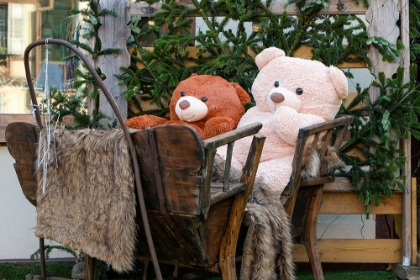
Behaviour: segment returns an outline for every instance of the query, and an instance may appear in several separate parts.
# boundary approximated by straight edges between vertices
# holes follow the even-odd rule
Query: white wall
[[[23,194],[13,167],[14,160],[10,155],[6,146],[0,146],[0,263],[2,260],[21,259],[29,259],[31,254],[35,252],[39,246],[39,240],[34,234],[34,228],[36,224],[36,210],[34,206],[28,202]],[[50,257],[53,258],[72,257],[69,254],[54,250]],[[54,244],[50,241],[46,240],[45,244]]]

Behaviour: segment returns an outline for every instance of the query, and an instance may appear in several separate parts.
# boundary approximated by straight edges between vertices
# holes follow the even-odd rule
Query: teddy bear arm
[[[300,128],[306,127],[314,124],[326,121],[321,117],[316,115],[299,113],[293,109],[285,107],[275,112],[275,116],[273,125],[274,129],[281,139],[285,142],[291,145],[296,145],[298,133]]]
[[[143,115],[135,117],[126,120],[125,122],[128,127],[135,129],[145,129],[151,127],[156,127],[154,126],[162,125],[168,122],[169,121],[165,118],[160,117],[152,115]]]
[[[233,119],[232,119],[228,117],[213,117],[208,120],[205,124],[204,131],[206,138],[204,139],[207,139],[235,129],[235,125]]]
[[[204,130],[203,130],[205,123],[201,122],[188,122],[180,120],[170,120],[166,123],[172,125],[186,125],[195,129],[198,133],[202,139],[206,139],[205,136]]]

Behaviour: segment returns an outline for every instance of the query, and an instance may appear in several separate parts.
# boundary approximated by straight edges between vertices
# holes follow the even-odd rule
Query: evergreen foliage
[[[193,73],[217,75],[241,85],[252,97],[251,86],[258,72],[253,56],[268,47],[275,46],[284,50],[289,57],[299,48],[306,45],[312,48],[312,59],[321,60],[327,65],[338,65],[345,62],[363,62],[371,69],[371,63],[367,55],[371,46],[375,47],[387,62],[401,55],[402,45],[399,41],[394,45],[379,37],[369,37],[364,22],[355,15],[331,15],[318,13],[325,8],[346,10],[345,3],[332,8],[327,0],[308,1],[300,0],[290,0],[288,5],[296,4],[295,15],[275,14],[270,8],[272,1],[263,2],[258,0],[230,1],[192,0],[192,5],[184,6],[174,0],[163,0],[160,12],[148,17],[133,16],[129,25],[133,34],[128,43],[132,53],[130,66],[121,68],[122,74],[117,77],[127,86],[127,90],[120,93],[136,107],[135,111],[129,111],[129,117],[139,114],[153,114],[164,117],[168,112],[167,104],[175,87]],[[351,168],[344,174],[359,191],[368,214],[372,203],[378,204],[383,197],[392,195],[394,188],[404,188],[404,157],[400,140],[408,137],[409,133],[420,139],[418,117],[420,113],[420,100],[416,83],[417,72],[414,66],[409,69],[412,79],[407,83],[403,82],[403,69],[399,70],[396,77],[386,77],[382,74],[366,89],[357,88],[357,96],[348,107],[342,107],[340,113],[354,115],[354,122],[351,128],[351,138],[340,152],[342,157]],[[93,48],[78,42],[72,42],[87,51],[94,58],[100,55],[119,52],[113,49],[102,50],[98,34],[101,23],[100,17],[108,14],[119,16],[108,10],[99,11],[98,0],[80,0],[89,2],[88,9],[74,12],[81,13],[93,28],[85,37],[96,41]],[[412,39],[410,47],[410,59],[417,64],[419,58],[420,45],[418,28],[420,19],[418,13],[420,0],[410,0],[410,35]],[[81,87],[84,97],[97,98],[98,87],[89,75],[79,71],[76,87]],[[90,118],[83,111],[76,121],[84,124],[77,127],[96,125],[98,118],[106,117],[98,111],[93,112],[98,115]],[[75,111],[79,100],[62,100],[61,116]],[[381,96],[373,102],[369,97],[370,87],[378,88]],[[156,105],[158,109],[144,109],[140,100],[149,100]],[[349,156],[348,151],[360,151],[365,157]],[[197,32],[190,33],[197,26],[193,19],[197,15],[200,21]],[[151,49],[144,43],[154,37]],[[368,1],[363,0],[361,4],[368,5]],[[351,78],[351,72],[346,72],[347,77]],[[252,27],[252,32],[246,32]]]
[[[112,119],[99,110],[99,87],[98,85],[88,70],[82,71],[76,68],[75,73],[78,78],[72,85],[78,89],[78,95],[73,96],[64,94],[60,92],[52,92],[51,94],[53,111],[52,112],[53,120],[61,123],[64,116],[71,115],[74,117],[75,126],[66,126],[67,129],[95,128],[100,129],[106,129],[100,120],[105,119]],[[89,31],[82,35],[82,39],[93,41],[93,47],[79,41],[74,40],[70,42],[89,53],[93,60],[102,55],[115,54],[119,54],[121,50],[112,48],[102,49],[102,44],[98,34],[99,29],[102,25],[101,21],[101,17],[108,15],[117,16],[115,12],[107,9],[100,9],[99,0],[80,0],[80,2],[88,2],[87,8],[79,10],[71,10],[72,14],[81,14],[84,21],[88,23],[92,27]],[[84,105],[86,103],[94,103],[93,107],[89,112]],[[95,69],[101,78],[105,78],[102,74],[100,68]],[[116,127],[116,120],[107,127]]]
[[[290,56],[301,46],[312,46],[312,59],[320,59],[327,65],[337,65],[344,62],[363,62],[370,66],[370,62],[367,56],[370,45],[376,47],[386,60],[394,59],[394,55],[399,55],[399,46],[392,45],[382,38],[368,38],[365,25],[357,15],[337,15],[319,14],[320,10],[329,7],[328,2],[320,0],[308,2],[301,0],[288,1],[292,4],[296,4],[296,16],[289,16],[285,12],[280,15],[273,13],[270,8],[272,1],[263,2],[254,0],[240,1],[216,1],[206,0],[200,1],[192,0],[194,8],[188,8],[172,0],[163,1],[162,10],[154,14],[153,25],[148,25],[150,18],[134,18],[131,23],[133,38],[131,42],[133,48],[132,67],[122,69],[125,73],[120,77],[124,84],[129,85],[127,90],[121,94],[130,100],[140,92],[157,105],[160,111],[149,112],[163,116],[168,112],[166,106],[172,92],[179,82],[194,73],[218,75],[230,81],[237,82],[250,93],[253,81],[258,72],[253,55],[272,45],[281,48]],[[203,23],[199,26],[197,34],[190,34],[193,27],[192,15],[199,15]],[[153,34],[157,37],[153,42],[153,50],[142,45],[142,39]],[[251,33],[245,31],[255,22],[260,26]],[[192,53],[190,46],[197,46],[198,53]],[[137,109],[141,114],[149,113],[141,107]],[[236,24],[236,30],[229,29],[228,24]],[[167,35],[160,32],[167,25]],[[144,68],[138,69],[137,64],[143,64]]]
[[[252,95],[251,86],[258,72],[254,59],[254,54],[259,53],[262,49],[273,46],[281,48],[291,57],[299,47],[306,46],[312,47],[312,59],[322,60],[326,65],[338,65],[345,62],[364,62],[370,69],[372,65],[367,55],[371,46],[377,49],[385,61],[392,61],[401,54],[402,45],[399,41],[395,45],[379,37],[369,37],[364,22],[355,15],[331,15],[318,13],[325,8],[335,8],[346,9],[345,5],[338,7],[329,7],[328,1],[320,0],[315,1],[291,0],[288,4],[296,4],[296,16],[290,16],[285,12],[280,15],[274,14],[270,9],[271,1],[264,2],[255,0],[231,1],[192,0],[193,5],[188,8],[172,0],[165,0],[162,5],[162,10],[150,18],[134,17],[131,22],[132,34],[131,47],[133,48],[132,65],[121,70],[125,73],[119,77],[129,87],[121,94],[129,100],[140,93],[143,98],[150,99],[160,109],[152,111],[144,110],[136,99],[138,114],[150,113],[162,116],[168,112],[167,104],[172,92],[179,82],[193,73],[218,75],[230,81],[237,82]],[[369,88],[363,89],[358,86],[358,95],[347,108],[342,108],[340,113],[353,115],[355,120],[351,130],[352,139],[340,151],[344,160],[352,168],[346,173],[340,175],[349,177],[351,182],[360,192],[360,198],[365,205],[366,212],[369,213],[372,202],[377,205],[383,197],[392,195],[392,190],[396,188],[402,189],[404,185],[403,167],[406,159],[403,155],[399,140],[408,136],[408,131],[419,139],[418,106],[420,99],[415,95],[418,91],[413,80],[406,84],[403,83],[403,69],[399,69],[397,77],[384,77],[383,73],[370,86],[380,88],[380,98],[373,102],[369,99]],[[419,17],[417,13],[419,0],[411,0],[410,5],[412,17],[410,35],[417,38]],[[194,23],[190,16],[199,15],[202,21],[195,35],[190,33]],[[153,49],[143,46],[143,38],[154,34]],[[420,47],[416,41],[411,46],[411,57],[417,57]],[[353,157],[346,153],[352,150],[359,150],[366,157]],[[258,23],[258,29],[250,33],[245,30],[254,23]],[[228,23],[236,25],[236,31],[228,28]],[[198,47],[198,53],[192,52],[191,46]],[[163,25],[167,27],[167,34],[162,34]],[[351,73],[346,72],[347,77],[351,78]],[[368,5],[368,1],[363,1],[363,5]],[[152,19],[154,24],[149,24]]]
[[[351,128],[351,136],[349,140],[341,149],[340,155],[351,168],[348,172],[340,175],[349,177],[351,182],[360,191],[360,200],[364,202],[366,213],[370,213],[371,202],[378,206],[382,198],[391,196],[394,189],[404,189],[404,182],[406,178],[403,171],[406,159],[403,153],[401,140],[408,138],[410,132],[416,139],[420,139],[420,125],[418,116],[420,115],[420,99],[419,90],[414,78],[407,83],[402,83],[405,69],[399,68],[395,78],[388,78],[381,72],[377,80],[373,82],[371,86],[379,89],[380,95],[375,101],[371,101],[368,88],[364,89],[357,88],[357,97],[346,107],[342,106],[340,113],[354,115],[354,121]],[[416,65],[412,65],[410,73],[416,77],[417,72]],[[365,156],[350,156],[349,154],[353,150]]]

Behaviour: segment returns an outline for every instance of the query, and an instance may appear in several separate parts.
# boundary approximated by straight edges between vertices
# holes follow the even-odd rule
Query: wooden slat
[[[311,59],[312,55],[312,47],[306,46],[302,46],[296,50],[292,56],[307,59]],[[343,68],[366,68],[366,64],[361,62],[353,63],[346,63],[348,62],[340,64],[339,63],[338,67]],[[199,48],[191,46],[185,48],[185,52],[189,52],[189,57],[195,57],[199,50]],[[186,61],[184,62],[186,66],[191,66],[195,65],[195,63],[190,61]],[[140,69],[144,68],[143,64],[139,62],[137,62],[136,66]],[[255,57],[255,53],[254,53],[250,50],[247,52],[253,57]],[[153,51],[153,47],[146,47],[143,49],[146,49],[150,51]],[[134,51],[131,47],[129,50],[130,54]],[[137,54],[138,56],[141,54]]]
[[[320,214],[366,214],[365,209],[362,201],[359,200],[359,193],[339,193],[323,192],[324,200],[320,210]],[[394,193],[391,198],[386,198],[381,202],[379,206],[371,205],[370,210],[371,214],[402,214],[402,193]]]
[[[344,9],[340,11],[336,8],[340,1],[329,1],[329,7],[321,10],[319,14],[338,15],[346,15],[350,14],[361,15],[365,14],[367,9],[361,2],[357,6],[353,1],[343,0],[341,3],[345,5]],[[271,5],[270,10],[275,14],[281,15],[286,11],[288,15],[297,15],[297,10],[295,4],[291,4],[286,0],[281,0],[279,1],[273,1]],[[153,13],[151,14],[146,12],[149,5],[143,1],[139,3],[132,3],[128,12],[132,15],[139,15],[143,17],[153,17]],[[160,3],[149,6],[156,10],[153,12],[162,12],[161,3]],[[192,4],[188,3],[181,3],[192,10],[196,7]],[[198,17],[201,15],[198,13],[194,14],[189,15]],[[218,16],[222,16],[225,14],[219,13]],[[306,1],[309,3],[315,1]]]
[[[232,184],[231,188],[227,191],[223,191],[223,185],[224,184],[221,183],[217,184],[211,184],[210,192],[211,200],[211,204],[214,204],[234,195],[246,189],[246,184],[244,183],[240,183]]]
[[[148,187],[161,183],[163,188],[166,206],[166,210],[171,213],[181,213],[193,215],[199,215],[201,212],[201,206],[202,194],[199,187],[203,179],[200,172],[204,158],[204,149],[196,131],[190,127],[179,125],[166,125],[135,132],[132,136],[139,157],[142,180],[147,187],[144,188],[146,198],[152,201],[146,201],[149,207],[154,204],[153,210],[159,205],[159,201],[155,201],[158,195],[155,189]],[[154,148],[159,157],[155,159],[150,155]]]
[[[402,244],[401,239],[319,239],[318,245],[320,256],[322,262],[361,263],[397,263],[401,262],[402,254],[401,248]],[[295,244],[293,254],[295,262],[308,262],[308,257],[304,246],[300,244]]]
[[[23,193],[26,198],[29,202],[35,206],[36,206],[36,197],[37,183],[35,174],[34,165],[32,164],[23,164],[15,163],[14,166],[17,177]]]
[[[227,132],[223,134],[212,137],[203,141],[204,147],[205,148],[210,150],[215,149],[230,142],[235,141],[241,138],[252,135],[258,133],[262,126],[262,124],[257,122],[250,124],[240,128],[238,128],[232,131]]]
[[[412,229],[411,227],[417,227],[417,216],[411,212],[417,212],[416,198],[417,199],[416,194],[409,191],[405,191],[403,197],[403,217],[402,221],[403,231],[402,235],[403,243],[403,256],[411,257],[411,264],[416,264],[417,260],[416,256],[417,252],[417,229]],[[408,0],[398,1],[399,5],[400,13],[399,17],[400,21],[400,38],[405,48],[399,66],[409,70],[410,62],[410,40],[411,40],[409,32],[410,28],[410,16],[408,7],[410,3]],[[411,160],[406,160],[404,164],[404,174],[406,175],[405,186],[405,190],[415,190],[418,185],[412,185],[410,178],[412,173],[411,166]],[[403,140],[404,156],[408,159],[410,159],[412,155],[411,146],[411,138],[410,136]],[[406,83],[410,80],[409,71],[404,71],[404,83]]]
[[[348,178],[342,177],[336,177],[333,182],[330,182],[325,184],[323,189],[324,193],[327,192],[355,192],[357,191],[355,187],[352,186]]]

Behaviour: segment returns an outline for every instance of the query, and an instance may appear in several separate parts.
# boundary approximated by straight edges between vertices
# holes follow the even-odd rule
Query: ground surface
[[[398,278],[395,273],[388,271],[358,271],[354,272],[325,272],[325,280],[397,280]],[[0,280],[25,280],[27,275],[35,275],[40,274],[40,264],[26,265],[0,264]],[[61,277],[71,279],[71,271],[74,264],[64,263],[47,263],[47,272],[48,276]],[[181,269],[180,274],[184,276],[180,280],[199,280],[203,279],[214,280],[221,280],[221,278],[214,274],[199,272],[201,271],[182,271]],[[135,273],[131,273],[131,275],[118,275],[113,273],[109,274],[108,278],[102,278],[105,280],[121,280],[123,279],[128,280],[141,279],[141,275],[142,271],[140,269]],[[299,280],[312,280],[313,278],[311,274],[307,272],[303,273],[298,273],[297,278]],[[173,279],[171,276],[172,272],[165,268],[163,269],[165,280],[169,280]],[[196,278],[190,278],[193,274]]]

